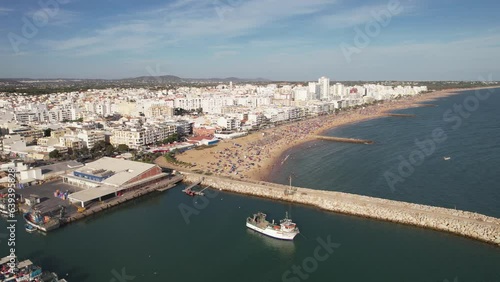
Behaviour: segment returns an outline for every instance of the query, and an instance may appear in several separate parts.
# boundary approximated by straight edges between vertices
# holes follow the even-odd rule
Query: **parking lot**
[[[39,209],[42,213],[55,210],[59,210],[62,205],[66,210],[66,214],[71,214],[77,212],[77,208],[68,201],[70,200],[64,200],[60,198],[54,196],[54,192],[58,190],[62,192],[69,191],[69,193],[77,192],[82,190],[81,188],[66,184],[61,181],[63,180],[58,180],[56,181],[48,182],[41,185],[37,185],[31,186],[21,189],[16,189],[16,193],[20,195],[25,199],[32,196],[40,197],[40,204],[37,205],[37,209]]]

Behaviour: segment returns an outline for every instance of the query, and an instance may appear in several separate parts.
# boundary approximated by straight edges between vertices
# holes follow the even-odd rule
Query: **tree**
[[[48,128],[44,130],[44,137],[50,137],[52,129],[50,128]]]
[[[115,153],[115,148],[111,145],[110,144],[106,146],[105,151],[105,155],[108,156],[113,156],[114,151]]]
[[[102,140],[97,142],[96,142],[92,148],[91,147],[91,152],[94,153],[101,151],[104,151],[106,147],[107,144],[110,144]]]
[[[129,148],[128,145],[124,144],[119,144],[117,147],[117,151],[121,153],[126,152],[130,149]]]
[[[53,159],[57,159],[61,157],[61,156],[60,152],[56,149],[57,150],[54,150],[49,153],[49,157]]]
[[[179,137],[177,133],[175,133],[171,135],[162,141],[163,144],[166,144],[171,143],[175,141],[179,141],[178,140]]]

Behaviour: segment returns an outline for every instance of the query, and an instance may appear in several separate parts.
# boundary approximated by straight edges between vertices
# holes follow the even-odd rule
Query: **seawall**
[[[208,176],[191,173],[183,173],[185,176],[184,181],[193,183],[202,180],[201,184],[225,191],[297,203],[314,206],[329,211],[410,225],[448,232],[494,244],[500,247],[500,219],[471,212],[396,201],[331,191],[317,190],[296,187],[296,193],[286,196],[285,191],[289,186],[259,181],[242,181],[216,176]]]

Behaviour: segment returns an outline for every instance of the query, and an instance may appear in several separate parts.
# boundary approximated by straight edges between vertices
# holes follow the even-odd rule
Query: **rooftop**
[[[83,164],[79,162],[72,160],[70,161],[60,162],[58,163],[37,167],[41,169],[42,173],[43,174],[60,172],[61,171],[72,170],[83,166]]]
[[[133,161],[131,161],[119,158],[104,157],[100,159],[93,162],[87,163],[83,168],[76,170],[83,173],[98,174],[102,172],[107,174],[114,173],[113,175],[106,179],[101,182],[104,184],[109,185],[114,187],[124,185],[126,182],[150,169],[154,168],[157,165]]]

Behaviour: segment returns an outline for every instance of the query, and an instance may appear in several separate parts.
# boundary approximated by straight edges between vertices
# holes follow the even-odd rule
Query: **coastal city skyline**
[[[0,7],[0,281],[65,282],[159,282],[170,281],[271,282],[378,281],[399,282],[500,281],[500,64],[500,22],[498,1],[367,0],[47,0],[27,1],[3,0]]]
[[[0,68],[0,78],[104,78],[111,79],[169,74],[195,78],[226,77],[257,78],[291,81],[311,80],[324,75],[336,80],[478,80],[479,75],[491,74],[499,78],[499,55],[495,47],[500,41],[498,34],[499,23],[495,14],[496,1],[483,1],[476,3],[457,1],[450,4],[444,2],[397,0],[369,2],[353,1],[346,2],[321,0],[309,1],[293,0],[282,6],[279,2],[264,0],[240,1],[219,0],[215,1],[150,1],[137,5],[134,1],[106,2],[54,0],[37,3],[11,1],[3,2],[0,7],[2,25],[0,41],[0,58],[9,68]]]

